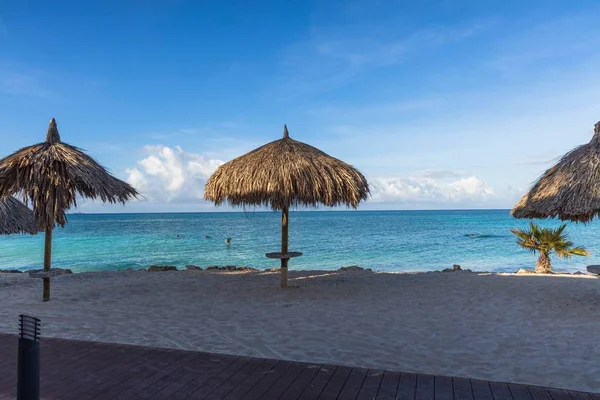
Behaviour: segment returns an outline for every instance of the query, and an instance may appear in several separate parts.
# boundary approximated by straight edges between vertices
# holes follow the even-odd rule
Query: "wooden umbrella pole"
[[[51,267],[51,262],[52,240],[52,229],[47,228],[45,232],[45,238],[44,261],[44,271],[50,271]],[[46,277],[47,278],[43,278],[43,301],[50,301],[50,278]]]
[[[282,252],[284,255],[288,253],[288,209],[286,206],[282,211]],[[281,287],[286,289],[288,278],[288,258],[281,258]]]

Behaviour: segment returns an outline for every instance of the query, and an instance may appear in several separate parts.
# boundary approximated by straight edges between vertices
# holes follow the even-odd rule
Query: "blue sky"
[[[84,202],[82,211],[202,211],[215,209],[201,200],[204,181],[218,165],[280,136],[285,122],[292,137],[315,146],[358,167],[372,183],[373,197],[363,208],[367,209],[508,208],[559,155],[591,138],[594,123],[600,120],[600,4],[596,1],[509,0],[385,1],[244,2],[140,1],[95,2],[3,2],[0,6],[0,108],[1,156],[43,139],[50,117],[56,117],[63,140],[83,148],[118,176],[137,186],[146,198],[123,208]]]

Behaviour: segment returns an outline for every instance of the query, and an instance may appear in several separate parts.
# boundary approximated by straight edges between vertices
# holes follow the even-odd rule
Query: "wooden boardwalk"
[[[168,349],[47,338],[41,341],[41,398],[46,400],[137,399],[279,399],[288,400],[331,399],[344,400],[357,399],[464,400],[600,400],[600,394],[595,394],[466,379],[327,365],[322,365]],[[0,334],[0,400],[16,399],[17,336]]]

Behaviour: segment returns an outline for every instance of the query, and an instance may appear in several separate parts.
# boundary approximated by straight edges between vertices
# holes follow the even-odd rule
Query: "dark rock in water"
[[[245,266],[241,266],[236,268],[238,269],[236,270],[241,271],[260,271],[257,268]]]
[[[460,265],[456,264],[454,264],[452,268],[447,268],[442,270],[441,272],[450,272],[463,271]],[[469,272],[471,271],[469,270],[468,270]]]
[[[268,269],[263,270],[266,272],[280,272],[280,268],[270,268]]]
[[[23,272],[15,269],[11,269],[9,270],[0,270],[0,273],[21,273]]]
[[[600,265],[589,265],[591,266],[587,266],[586,268],[589,273],[597,275],[600,275]]]
[[[236,266],[226,266],[225,268],[228,270],[233,271],[237,270]]]
[[[59,273],[56,275],[67,274],[73,274],[72,270],[71,269],[55,268],[51,268],[50,272],[51,271],[53,271]],[[38,273],[46,271],[43,269],[33,269],[31,270],[26,271],[31,274],[32,273]]]
[[[170,271],[177,271],[177,268],[174,266],[161,266],[153,265],[149,267],[148,271],[151,272]]]
[[[364,271],[365,269],[361,267],[356,265],[351,265],[353,266],[348,266],[339,268],[338,271]]]
[[[197,270],[201,271],[203,270],[202,267],[193,265],[187,265],[185,266],[186,270]]]
[[[580,271],[577,271],[572,274],[574,275],[588,275]]]
[[[209,266],[205,269],[208,270],[218,270],[219,268],[220,267],[216,266],[212,265],[214,266]]]

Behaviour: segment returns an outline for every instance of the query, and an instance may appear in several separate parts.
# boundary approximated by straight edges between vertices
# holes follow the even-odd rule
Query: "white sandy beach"
[[[569,389],[600,392],[600,279],[588,276],[557,276],[482,274],[463,272],[443,273],[390,274],[363,272],[290,272],[290,284],[295,288],[279,289],[279,273],[180,271],[176,272],[109,272],[66,275],[53,280],[52,302],[41,302],[41,282],[24,274],[0,274],[0,332],[16,333],[18,313],[34,314],[42,319],[42,334],[48,336],[158,346],[313,362],[448,375],[558,387]]]

